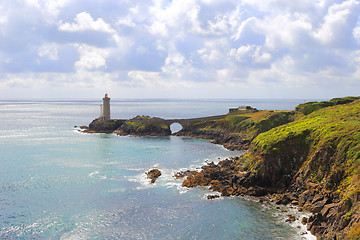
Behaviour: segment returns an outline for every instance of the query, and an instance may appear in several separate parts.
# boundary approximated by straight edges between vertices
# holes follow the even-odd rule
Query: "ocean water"
[[[227,157],[239,155],[243,152],[230,151],[204,140],[175,137],[122,137],[111,134],[89,134],[81,133],[74,129],[74,125],[87,125],[99,115],[100,100],[50,99],[52,100],[0,100],[0,239],[303,239],[311,236],[300,234],[305,228],[298,229],[294,224],[285,223],[286,216],[273,206],[259,203],[240,197],[230,197],[213,200],[207,200],[205,196],[211,192],[205,188],[186,189],[181,187],[181,181],[173,178],[174,172],[184,169],[195,169],[210,161],[216,162]],[[127,100],[116,99],[111,102],[112,118],[129,118],[138,115],[148,115],[169,118],[186,118],[225,114],[228,108],[240,105],[251,105],[260,109],[292,109],[304,100]],[[153,168],[159,168],[163,173],[155,184],[150,184],[144,173]]]

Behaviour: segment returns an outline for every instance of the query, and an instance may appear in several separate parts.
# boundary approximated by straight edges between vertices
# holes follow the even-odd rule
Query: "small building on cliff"
[[[102,120],[107,121],[111,119],[110,116],[110,98],[109,98],[107,93],[106,93],[104,98],[103,99],[103,104],[100,105],[100,115],[99,119]]]
[[[231,108],[229,109],[229,113],[232,113],[238,111],[254,110],[258,110],[257,109],[250,106],[239,106],[236,108]]]

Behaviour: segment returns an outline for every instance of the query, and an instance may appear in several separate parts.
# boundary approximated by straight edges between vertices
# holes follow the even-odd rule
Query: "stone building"
[[[231,108],[229,109],[229,113],[232,113],[238,111],[254,110],[255,110],[257,109],[250,106],[240,106],[236,108]]]

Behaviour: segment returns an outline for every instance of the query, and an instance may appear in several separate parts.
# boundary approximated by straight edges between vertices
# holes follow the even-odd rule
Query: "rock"
[[[301,195],[300,193],[299,200],[299,206],[302,206],[307,202],[313,201],[311,200],[313,199],[315,194],[313,190],[308,190],[304,191]]]
[[[247,194],[251,196],[255,196],[257,197],[264,196],[268,193],[267,192],[264,188],[258,187],[251,187],[249,188],[248,189]]]
[[[307,224],[308,220],[308,218],[307,217],[303,217],[301,221],[302,224],[305,225]]]
[[[221,197],[218,195],[207,195],[207,199],[210,200],[211,200]]]
[[[321,211],[321,213],[322,215],[327,217],[331,217],[331,215],[337,215],[337,211],[333,212],[335,211],[330,211],[333,209],[337,206],[339,205],[335,203],[331,203],[326,205],[325,205]]]
[[[294,215],[290,214],[289,216],[288,214],[288,219],[284,222],[293,222],[297,219],[296,218]]]
[[[315,202],[313,201],[314,203],[309,206],[308,209],[310,211],[313,213],[318,213],[322,210],[326,203],[327,203],[328,199],[324,198],[326,199],[324,199],[320,201]]]
[[[291,202],[290,201],[290,200],[288,196],[284,194],[277,194],[273,199],[273,200],[276,204],[280,204],[285,205]]]
[[[123,124],[125,122],[122,120],[106,120],[94,119],[89,125],[88,132],[90,133],[94,132],[99,133],[111,133],[113,132]]]
[[[151,183],[155,183],[156,179],[161,176],[161,174],[160,170],[156,169],[153,169],[148,172],[146,174],[149,179],[151,179]]]
[[[176,179],[180,179],[188,176],[193,175],[197,173],[197,171],[192,171],[188,170],[186,171],[180,171],[175,173],[174,176]]]

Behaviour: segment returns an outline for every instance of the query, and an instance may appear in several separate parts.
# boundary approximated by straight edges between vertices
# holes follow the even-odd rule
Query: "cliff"
[[[359,239],[360,227],[360,182],[359,178],[360,168],[360,101],[353,97],[352,101],[337,101],[337,104],[333,104],[334,100],[326,107],[318,107],[313,111],[304,113],[300,111],[290,112],[274,112],[246,113],[241,115],[245,118],[234,117],[239,120],[229,125],[228,119],[226,129],[233,129],[243,136],[249,132],[248,139],[252,139],[247,153],[241,157],[220,162],[218,165],[211,164],[203,167],[203,171],[199,173],[191,173],[183,183],[186,187],[201,186],[207,186],[225,196],[247,194],[255,196],[265,196],[269,199],[278,203],[299,205],[300,209],[312,212],[315,215],[302,221],[307,224],[308,229],[320,239]],[[220,122],[200,126],[204,130],[214,129]],[[257,114],[269,114],[268,118],[256,118]],[[245,122],[253,121],[247,128],[241,128]],[[268,120],[265,128],[260,126]],[[315,103],[311,103],[304,106],[318,105]],[[268,119],[282,119],[279,121],[272,121]],[[274,117],[279,115],[287,117]],[[323,106],[328,103],[322,102]],[[304,105],[296,109],[301,109]]]
[[[360,185],[359,175],[360,171],[360,100],[344,105],[339,105],[318,110],[293,122],[261,134],[252,142],[249,152],[240,158],[237,163],[239,168],[251,172],[258,180],[258,184],[264,187],[268,187],[283,191],[298,193],[299,205],[305,209],[317,214],[310,225],[310,230],[321,239],[344,239],[347,235],[360,230],[360,213],[359,215]],[[314,202],[315,196],[319,196],[319,200]]]

